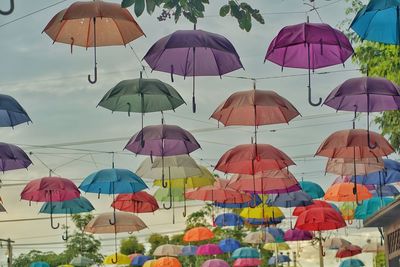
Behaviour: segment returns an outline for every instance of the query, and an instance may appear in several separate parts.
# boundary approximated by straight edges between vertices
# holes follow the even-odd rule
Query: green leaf
[[[174,18],[175,23],[177,23],[182,13],[182,8],[179,6],[178,5],[175,11]]]
[[[195,24],[197,24],[197,18],[191,13],[187,12],[183,12],[184,17],[186,18],[191,22]]]
[[[132,6],[135,2],[135,0],[123,0],[121,4],[121,7],[126,8]]]
[[[136,0],[135,3],[134,7],[134,11],[137,17],[141,16],[145,8],[145,4],[144,0]]]
[[[146,4],[147,12],[150,16],[154,11],[156,6],[156,4],[155,0],[146,0]]]
[[[251,29],[252,25],[251,18],[251,16],[249,12],[245,12],[242,16],[240,20],[239,19],[239,24],[240,28],[246,30],[248,33]]]
[[[219,11],[220,16],[225,17],[230,11],[230,7],[229,5],[225,5],[220,8],[220,13]]]
[[[261,24],[265,24],[265,21],[263,17],[260,13],[252,13],[251,15],[255,20]]]

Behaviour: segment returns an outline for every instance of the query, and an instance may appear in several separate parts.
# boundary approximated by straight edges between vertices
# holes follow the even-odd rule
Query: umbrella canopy
[[[217,120],[226,126],[238,125],[256,126],[283,123],[287,123],[300,114],[294,106],[290,102],[273,91],[255,90],[242,91],[232,94],[229,98],[219,105],[211,116],[213,118]]]
[[[343,219],[349,222],[349,224],[351,224],[354,218],[355,212],[356,203],[352,202],[343,202],[339,207],[340,210],[342,215]]]
[[[29,116],[22,106],[17,102],[17,100],[12,97],[8,95],[0,94],[0,127],[13,127],[20,124],[24,123],[28,123],[32,121],[31,120]]]
[[[145,262],[151,259],[151,257],[143,255],[140,255],[136,257],[131,261],[130,265],[133,266],[143,266]]]
[[[240,145],[235,147],[224,153],[224,154],[219,160],[215,168],[220,171],[226,173],[250,174],[252,175],[267,170],[279,170],[295,164],[284,152],[268,144],[249,144],[245,145]]]
[[[301,181],[299,183],[303,191],[313,198],[314,199],[322,198],[325,194],[324,190],[322,188],[319,184],[313,182],[307,181]]]
[[[357,160],[351,159],[336,158],[328,159],[328,161],[325,170],[326,172],[343,176],[354,175],[363,175],[374,172],[382,170],[384,167],[383,160],[380,158],[365,158]]]
[[[182,267],[182,266],[178,259],[177,259],[173,257],[164,257],[157,259],[152,267]]]
[[[146,213],[153,212],[159,209],[157,201],[153,196],[146,192],[140,192],[129,194],[122,194],[118,195],[111,205],[111,206],[116,208],[117,210],[135,213]]]
[[[170,196],[169,189],[163,188],[159,188],[154,194],[155,199],[162,202],[166,202],[170,200]],[[175,202],[182,202],[185,200],[184,193],[183,189],[177,188],[171,188],[172,201]]]
[[[140,253],[132,253],[134,254],[130,254],[127,256],[131,259],[131,263],[133,259],[138,256],[143,255]]]
[[[228,239],[224,239],[219,242],[218,245],[223,252],[226,253],[230,253],[241,247],[240,243],[238,240],[231,238],[226,238]]]
[[[143,266],[144,267],[155,267],[155,264],[157,260],[148,260],[150,261],[146,261]]]
[[[258,195],[259,194],[252,194],[254,193],[250,194],[251,198],[252,199],[248,202],[240,203],[234,203],[218,202],[214,202],[213,205],[221,208],[238,209],[242,209],[248,207],[253,207],[251,206],[262,204],[263,201],[261,199]],[[241,191],[243,190],[239,190],[237,191]]]
[[[273,235],[269,233],[265,232],[250,232],[244,237],[243,241],[244,243],[253,244],[261,244],[266,243],[275,242],[275,239]]]
[[[205,244],[199,246],[196,252],[196,255],[210,256],[215,255],[219,255],[224,253],[220,247],[218,245],[214,244]]]
[[[83,267],[92,265],[94,263],[93,260],[90,259],[86,257],[80,255],[78,256],[73,258],[70,263],[71,265],[79,267]]]
[[[30,264],[29,267],[50,267],[50,265],[46,262],[34,262]]]
[[[264,250],[272,251],[279,250],[279,251],[284,250],[290,250],[290,248],[288,244],[286,243],[266,243],[263,247]]]
[[[357,175],[355,179],[355,177],[351,177],[351,181],[353,182],[356,180],[357,183],[365,184],[380,185],[390,184],[400,182],[400,163],[397,161],[389,159],[384,159],[384,169],[385,170],[372,173],[368,173],[367,175]]]
[[[284,27],[272,41],[268,49],[265,59],[284,67],[308,69],[309,73],[309,103],[314,106],[319,106],[323,100],[321,99],[316,103],[311,102],[311,70],[312,70],[344,63],[354,52],[350,42],[345,34],[327,24],[321,23],[307,23],[309,22]]]
[[[242,226],[244,223],[243,219],[238,215],[234,213],[224,213],[217,216],[216,217],[214,221],[215,225],[220,226],[218,227],[231,226]]]
[[[184,256],[192,256],[196,255],[196,252],[198,247],[193,245],[186,245],[188,246],[183,246],[182,249],[181,255]]]
[[[233,264],[233,267],[249,267],[260,266],[262,264],[262,260],[261,259],[251,258],[239,258],[241,259],[236,259]]]
[[[396,0],[382,1],[376,0],[372,0],[359,11],[350,26],[360,37],[363,40],[367,40],[387,44],[392,44],[396,45],[400,44],[398,33],[399,18],[398,17],[398,10],[400,3]]]
[[[185,193],[185,197],[188,199],[195,200],[210,201],[222,203],[243,203],[251,201],[252,198],[249,194],[237,191],[226,186],[226,184],[222,184],[217,181],[213,186],[206,186],[190,190]]]
[[[314,231],[318,231],[333,230],[345,227],[346,224],[342,217],[338,212],[331,208],[312,208],[301,213],[298,218],[296,222],[295,228],[302,230]]]
[[[276,256],[272,256],[268,261],[268,265],[275,265],[277,263],[284,263],[292,261],[290,260],[289,256],[280,254],[281,255]]]
[[[335,238],[330,238],[325,240],[323,243],[323,247],[324,247],[327,249],[338,249],[342,247],[351,245],[351,242],[348,241],[342,238],[338,238],[334,237]]]
[[[298,216],[305,211],[308,210],[315,208],[325,208],[336,209],[336,207],[332,204],[325,201],[318,200],[314,200],[312,205],[296,207],[294,210],[292,215],[294,216]],[[339,209],[336,210],[339,211]]]
[[[137,216],[130,213],[115,212],[115,216],[111,211],[107,213],[103,213],[99,215],[94,218],[87,224],[85,228],[85,232],[96,234],[100,234],[130,232],[136,232],[141,230],[147,228],[146,224]],[[112,225],[109,223],[113,221],[113,217],[115,219]]]
[[[126,255],[119,253],[117,254],[113,254],[108,256],[104,258],[103,263],[107,265],[107,264],[112,265],[114,264],[119,265],[130,265],[131,261],[129,257]]]
[[[0,142],[0,171],[4,172],[6,171],[26,168],[32,164],[31,160],[28,156],[22,149],[17,146],[10,144]],[[1,97],[0,99],[0,106],[1,104]],[[0,117],[1,115],[1,109],[0,111]],[[0,118],[0,124],[1,122],[1,116]]]
[[[249,218],[256,219],[280,218],[281,218],[285,217],[282,211],[277,207],[270,206],[261,204],[261,205],[256,206],[255,208],[250,208],[252,207],[245,208],[240,212],[240,216],[247,219]]]
[[[231,257],[234,259],[247,258],[260,258],[260,254],[257,249],[249,247],[243,247],[236,249],[233,253]]]
[[[183,239],[184,242],[195,242],[207,240],[214,238],[214,233],[209,229],[205,227],[195,227],[185,232]]]
[[[138,38],[144,35],[142,30],[128,10],[124,8],[119,4],[100,1],[82,1],[71,4],[68,8],[61,11],[55,15],[47,25],[43,31],[55,42],[63,43],[71,45],[71,52],[73,45],[81,46],[86,48],[90,47],[94,47],[94,62],[95,74],[93,81],[90,76],[88,78],[91,83],[97,82],[97,67],[96,48],[100,46],[125,45]]]
[[[393,198],[388,198],[386,197],[382,198],[376,197],[371,198],[365,201],[360,205],[356,207],[355,214],[355,218],[364,220],[368,218],[377,212],[382,208],[388,205],[392,202],[393,202]]]
[[[342,258],[351,257],[362,253],[362,248],[358,246],[354,245],[346,245],[348,246],[344,246],[340,248],[339,248],[335,256],[337,258]]]
[[[302,191],[295,191],[297,192],[293,192],[285,194],[278,194],[268,198],[267,203],[268,205],[281,207],[288,208],[300,206],[307,206],[313,204],[313,201],[311,196],[306,193]]]
[[[347,260],[343,260],[340,264],[339,267],[361,267],[366,265],[360,260],[358,259],[345,259]]]
[[[202,263],[201,267],[230,267],[230,266],[226,261],[219,259],[211,259],[209,260],[208,260],[203,263]]]
[[[374,186],[374,188],[372,191],[373,196],[376,197],[395,197],[399,195],[400,195],[400,191],[393,185],[387,184],[386,185],[378,186]],[[371,190],[370,191],[371,193]]]
[[[46,213],[51,214],[49,213],[58,214],[73,214],[87,212],[94,210],[94,208],[90,202],[84,197],[80,196],[80,197],[71,200],[60,202],[48,202],[44,203],[39,212],[42,213]]]
[[[271,234],[273,236],[274,240],[274,242],[269,242],[272,243],[280,243],[284,242],[284,231],[282,229],[275,227],[269,227],[265,228],[266,233]]]
[[[163,244],[165,245],[161,245],[156,248],[153,253],[154,256],[171,256],[176,257],[182,254],[182,249],[180,246],[169,244]]]
[[[205,167],[198,164],[198,168],[200,168],[201,174],[199,175],[195,175],[190,177],[182,178],[176,178],[172,177],[171,181],[167,180],[166,179],[165,183],[169,188],[170,183],[172,188],[196,188],[214,184],[215,180],[215,178],[213,174]],[[156,179],[153,183],[154,186],[162,186],[162,179]]]
[[[302,230],[296,229],[289,229],[285,232],[284,236],[284,240],[287,241],[303,241],[312,240],[314,237],[313,233],[309,231]]]
[[[356,185],[356,191],[354,191],[354,185],[351,183],[338,183],[328,188],[327,192],[325,194],[324,199],[326,200],[340,202],[351,202],[359,200],[365,200],[371,198],[372,196],[367,187],[364,186],[359,184]],[[357,192],[357,196],[356,198],[355,192]]]

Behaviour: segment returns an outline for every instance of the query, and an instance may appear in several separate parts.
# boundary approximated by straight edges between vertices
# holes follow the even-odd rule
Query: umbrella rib
[[[222,76],[218,62],[217,62],[215,54],[213,49],[211,48],[210,47],[211,52],[212,52],[215,63],[218,70],[219,77],[220,76]]]
[[[125,46],[128,42],[125,42],[124,37],[122,34],[122,33],[118,25],[118,24],[115,19],[111,18],[110,19],[112,20],[116,27],[121,37],[122,41],[122,42]]]

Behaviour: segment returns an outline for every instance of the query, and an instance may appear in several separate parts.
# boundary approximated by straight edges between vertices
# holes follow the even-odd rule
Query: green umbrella
[[[154,194],[154,196],[158,201],[163,202],[170,202],[171,200],[172,205],[173,213],[172,211],[173,219],[173,223],[175,223],[175,202],[184,202],[185,200],[184,193],[184,189],[182,188],[164,188],[160,187]]]
[[[71,260],[70,264],[74,266],[81,267],[90,266],[94,264],[94,261],[86,257],[79,255]]]

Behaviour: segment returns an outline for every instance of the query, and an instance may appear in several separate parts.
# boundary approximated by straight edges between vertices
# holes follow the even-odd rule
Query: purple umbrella
[[[301,241],[312,240],[314,236],[313,236],[312,232],[308,231],[301,230],[297,229],[290,229],[286,231],[284,235],[284,240],[287,241]]]
[[[210,256],[214,255],[218,255],[223,254],[223,252],[219,246],[215,244],[207,244],[199,246],[196,252],[196,255]]]
[[[226,261],[219,259],[210,259],[212,260],[208,260],[204,262],[201,266],[202,267],[230,267],[230,266]]]
[[[17,146],[10,144],[4,143],[0,143],[0,171],[6,172],[5,171],[27,168],[29,165],[33,164],[32,163],[28,156],[22,149]]]
[[[171,73],[171,78],[173,82],[173,74],[181,75],[185,77],[189,76],[193,76],[193,112],[196,112],[195,95],[195,76],[220,76],[238,69],[243,68],[241,61],[233,45],[224,37],[217,34],[195,29],[196,30],[180,30],[164,37],[158,41],[152,46],[144,57],[144,59],[152,69],[164,72]]]
[[[311,71],[316,69],[344,63],[354,52],[349,40],[343,33],[327,24],[321,23],[307,23],[292,25],[283,28],[273,40],[268,49],[265,59],[284,67],[308,69],[308,89],[309,93],[308,100],[311,106],[319,106],[323,100],[320,98],[318,103],[313,103],[311,99]]]
[[[376,145],[370,143],[369,126],[369,112],[379,112],[391,110],[400,110],[400,87],[385,78],[375,77],[361,77],[359,78],[355,78],[349,79],[334,89],[328,96],[324,102],[324,104],[338,110],[358,112],[367,112],[368,145],[372,150]]]

